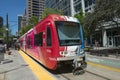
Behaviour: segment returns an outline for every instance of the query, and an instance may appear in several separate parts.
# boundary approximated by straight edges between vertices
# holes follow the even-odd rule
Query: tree
[[[78,14],[75,14],[74,18],[75,17],[79,20],[81,25],[82,25],[85,37],[86,37],[87,33],[86,28],[83,26],[85,17],[86,17],[87,13],[83,13],[82,8]]]
[[[8,39],[7,36],[7,29],[5,24],[5,26],[3,25],[0,29],[0,38],[4,39],[3,40],[3,43],[7,43],[7,40],[9,44],[10,43],[12,42],[12,36],[13,36],[10,29],[8,31]]]
[[[47,15],[52,14],[62,14],[62,11],[58,9],[49,8],[45,8],[43,13],[42,14],[41,19],[45,18]]]
[[[0,29],[0,38],[4,38],[5,30],[4,26],[3,28],[2,26]]]
[[[110,22],[114,23],[118,28],[119,24],[118,26],[119,22],[120,14],[120,0],[113,0],[115,1],[111,0],[96,0],[95,5],[94,12],[93,13],[89,13],[89,14],[85,19],[84,25],[89,34],[94,32],[96,28],[97,28],[101,29],[105,27],[105,26],[102,25],[106,23],[106,22]]]
[[[35,25],[39,22],[39,18],[36,16],[31,17],[28,21],[28,25],[33,27]]]
[[[24,34],[29,30],[35,26],[39,21],[39,18],[35,16],[31,17],[28,21],[28,25],[27,26],[23,26],[20,32],[19,33],[20,36]]]

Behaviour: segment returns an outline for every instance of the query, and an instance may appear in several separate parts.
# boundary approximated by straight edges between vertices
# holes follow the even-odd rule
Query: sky
[[[12,32],[13,35],[16,35],[16,33],[18,30],[18,15],[23,15],[25,10],[26,4],[26,0],[1,0],[0,3],[0,16],[3,17],[4,25],[6,25],[6,16],[8,13],[8,18],[9,28]]]

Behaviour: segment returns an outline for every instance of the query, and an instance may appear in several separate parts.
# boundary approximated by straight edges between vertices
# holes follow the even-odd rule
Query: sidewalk
[[[4,61],[1,62],[0,67],[0,80],[37,80],[36,76],[35,76],[31,70],[29,68],[27,63],[26,63],[18,52],[19,51],[14,50],[10,50],[12,51],[11,55],[8,55],[6,52],[4,55]]]
[[[86,55],[86,60],[89,62],[91,62],[104,65],[111,67],[120,69],[120,58],[117,58],[113,56],[106,56],[108,57],[104,56],[102,56],[90,55],[88,52]]]

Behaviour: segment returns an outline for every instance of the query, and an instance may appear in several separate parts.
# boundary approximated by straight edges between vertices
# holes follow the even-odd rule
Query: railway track
[[[120,77],[120,73],[118,72],[110,71],[102,68],[96,67],[94,67],[90,65],[88,65],[88,66],[84,72],[78,75],[73,75],[70,65],[69,68],[67,65],[65,69],[65,67],[61,68],[56,71],[50,72],[53,74],[60,80],[120,80],[119,75]]]
[[[72,72],[68,73],[56,74],[54,75],[60,80],[112,80],[110,79],[107,77],[106,77],[103,75],[102,74],[100,75],[96,73],[92,72],[86,70],[85,73],[78,75],[73,75],[73,73]]]

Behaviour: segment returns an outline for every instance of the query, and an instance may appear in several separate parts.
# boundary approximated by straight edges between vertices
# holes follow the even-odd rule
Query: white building
[[[79,13],[80,9],[82,9],[83,13],[88,12],[93,12],[94,10],[95,0],[46,0],[46,7],[48,7],[62,10],[62,11],[64,15],[73,16],[78,13]],[[100,46],[105,47],[110,47],[119,46],[120,44],[120,28],[118,27],[114,27],[117,25],[112,24],[110,25],[111,22],[107,23],[104,23],[104,26],[107,26],[102,30],[96,30],[96,33],[90,36],[90,40],[89,38],[88,42],[91,46],[91,44],[93,45],[95,44],[95,40],[97,40],[99,42]],[[119,21],[120,23],[120,20]]]
[[[45,5],[46,7],[55,8],[53,9],[58,9],[62,10],[62,11],[64,15],[73,16],[77,13],[79,13],[80,9],[82,9],[84,13],[90,11],[92,12],[93,10],[94,5],[95,1],[96,0],[46,0]]]
[[[44,9],[45,1],[46,0],[27,0],[26,14],[27,20],[33,16],[35,16],[39,17],[39,20],[41,16]]]

